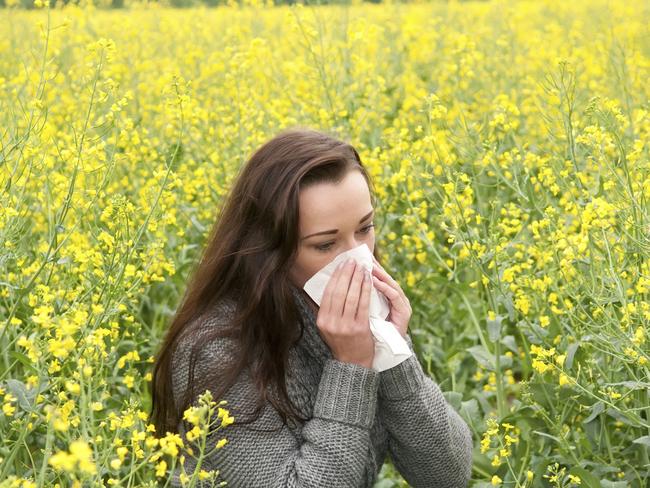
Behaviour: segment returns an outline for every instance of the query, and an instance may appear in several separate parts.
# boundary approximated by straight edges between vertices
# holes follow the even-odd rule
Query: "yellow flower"
[[[48,462],[54,469],[69,472],[73,472],[75,465],[75,461],[74,457],[67,452],[63,451],[59,451],[48,458]]]
[[[190,441],[192,441],[196,439],[200,436],[202,431],[199,426],[195,426],[195,427],[186,433],[186,438]]]
[[[191,406],[186,409],[184,413],[183,418],[193,425],[197,425],[200,421],[199,408]]]
[[[639,326],[635,331],[634,337],[631,341],[636,345],[640,345],[644,343],[645,341],[645,330],[643,326]]]
[[[179,451],[178,447],[184,447],[184,443],[179,434],[174,434],[168,432],[165,437],[159,440],[161,449],[164,453],[174,457],[178,456]]]
[[[561,373],[559,379],[559,385],[562,386],[566,385],[571,383],[571,378],[564,373]]]
[[[15,398],[11,393],[7,393],[4,397],[3,412],[6,416],[12,416],[14,413],[16,409],[11,403],[11,402],[16,400],[16,396]]]
[[[65,384],[66,390],[67,390],[74,395],[78,395],[80,392],[80,386],[78,383],[71,381],[66,381]]]
[[[226,415],[223,417],[221,425],[225,427],[234,423],[235,419],[233,416],[229,416],[227,412]]]
[[[161,460],[156,466],[156,470],[155,473],[156,477],[162,477],[166,474],[167,468],[167,464],[165,460]]]
[[[502,479],[499,476],[495,475],[494,475],[491,480],[491,484],[494,486],[497,486],[501,484],[502,483]]]
[[[581,478],[578,476],[574,476],[576,475],[569,474],[568,477],[571,483],[578,485],[582,484],[581,483]]]
[[[61,451],[50,457],[48,461],[55,469],[70,472],[75,471],[75,469],[88,474],[96,474],[97,470],[96,466],[92,458],[92,450],[84,440],[74,440],[69,447],[69,452]]]
[[[483,437],[480,443],[481,448],[480,446],[481,453],[483,453],[487,452],[490,446],[490,443],[491,441],[489,436],[484,436],[486,437]]]
[[[621,397],[622,395],[619,393],[612,390],[609,392],[609,396],[613,399],[617,399]]]
[[[492,466],[496,467],[500,466],[501,462],[501,457],[500,459],[499,455],[495,454],[493,457],[491,464]]]
[[[532,367],[541,374],[545,373],[548,370],[552,368],[549,366],[544,362],[537,359],[532,360]]]
[[[123,461],[126,456],[128,453],[128,448],[124,446],[119,446],[116,450],[117,454],[119,457],[119,459]]]

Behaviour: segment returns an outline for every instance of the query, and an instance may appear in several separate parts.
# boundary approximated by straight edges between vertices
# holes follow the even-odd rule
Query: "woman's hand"
[[[353,261],[343,262],[333,273],[324,290],[316,321],[319,330],[324,340],[332,352],[334,358],[342,362],[352,363],[371,368],[374,357],[374,340],[370,329],[369,316],[369,307],[372,285],[370,274],[362,266]]]
[[[373,255],[374,266],[373,267],[373,283],[377,290],[383,293],[389,301],[391,307],[390,312],[386,320],[394,324],[402,336],[406,338],[410,318],[412,314],[412,309],[408,299],[398,283],[386,272]]]

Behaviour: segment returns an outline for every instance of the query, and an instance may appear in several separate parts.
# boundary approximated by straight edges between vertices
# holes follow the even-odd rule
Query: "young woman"
[[[225,399],[234,423],[207,440],[210,448],[223,436],[229,442],[205,460],[200,469],[217,470],[230,488],[313,487],[372,487],[387,455],[412,487],[466,487],[471,473],[473,439],[466,423],[445,400],[438,385],[425,374],[415,354],[393,368],[379,372],[371,368],[375,346],[369,326],[368,304],[372,285],[388,298],[391,308],[389,318],[413,350],[407,330],[411,312],[409,301],[397,282],[379,265],[373,222],[375,209],[372,183],[354,147],[323,132],[307,129],[285,130],[259,148],[245,164],[221,212],[158,355],[154,369],[152,418],[158,435],[178,431],[187,445],[184,434],[190,427],[182,417],[185,409],[208,388],[216,401]],[[303,289],[305,282],[339,254],[365,243],[375,253],[372,276],[353,263],[339,267],[327,284],[319,308]],[[185,452],[185,470],[190,474],[197,463]],[[171,480],[172,486],[180,486],[178,468]]]

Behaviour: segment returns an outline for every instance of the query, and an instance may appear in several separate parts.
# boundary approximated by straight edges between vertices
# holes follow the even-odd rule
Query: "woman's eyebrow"
[[[300,240],[303,240],[313,236],[327,234],[336,234],[338,231],[338,229],[330,229],[332,230],[323,231],[311,234],[304,237]],[[373,215],[374,209],[372,209],[369,213],[362,217],[358,224],[360,224],[367,220],[368,219]]]

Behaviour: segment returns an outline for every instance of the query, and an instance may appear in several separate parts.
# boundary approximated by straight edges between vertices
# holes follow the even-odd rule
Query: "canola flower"
[[[54,454],[49,458],[48,463],[56,469],[71,472],[78,471],[85,474],[94,474],[98,471],[93,459],[93,455],[92,450],[85,440],[75,440],[70,445],[68,451],[60,451]]]
[[[186,485],[218,476],[202,468],[184,473],[184,459],[229,448],[226,428],[236,420],[225,407],[207,403],[185,413],[192,427],[186,435],[156,432],[145,410],[156,344],[182,281],[179,271],[193,262],[214,218],[214,211],[247,155],[272,134],[292,124],[326,129],[353,142],[374,180],[381,209],[378,243],[387,269],[401,283],[415,310],[411,328],[422,362],[472,428],[478,448],[473,480],[494,486],[578,486],[623,484],[640,488],[648,484],[650,271],[647,246],[650,146],[648,11],[640,0],[625,2],[548,0],[325,6],[272,6],[267,2],[230,3],[222,8],[170,9],[155,3],[126,5],[130,10],[107,12],[92,5],[38,0],[28,13],[9,0],[0,25],[0,116],[3,128],[0,173],[0,257],[4,273],[0,285],[0,397],[1,479],[14,486],[73,486],[105,476],[108,487],[135,483],[134,474],[158,484],[178,468]],[[404,485],[393,465],[385,463],[378,480]]]

